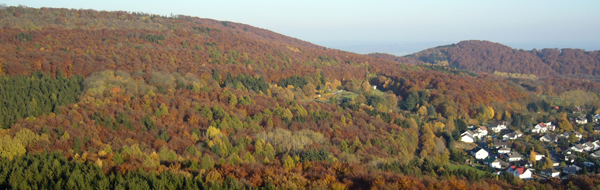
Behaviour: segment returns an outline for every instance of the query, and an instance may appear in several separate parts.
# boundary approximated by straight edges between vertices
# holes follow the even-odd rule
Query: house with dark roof
[[[583,146],[586,146],[586,148],[590,149],[586,151],[593,151],[599,149],[600,147],[597,143],[596,145],[596,142],[587,142],[583,144],[585,145]]]
[[[518,138],[522,137],[523,134],[519,131],[513,131],[515,132],[508,133],[502,136],[503,138],[503,140],[514,140]]]
[[[571,147],[570,150],[577,152],[581,152],[579,153],[586,151],[585,147],[581,144],[577,144],[577,145]]]
[[[493,148],[499,149],[497,148],[501,148],[505,147],[504,148],[508,147],[509,144],[508,141],[496,139],[494,139],[493,142]]]
[[[511,152],[511,148],[508,148],[505,147],[498,149],[498,154],[507,154],[507,153]]]
[[[567,166],[562,168],[562,172],[566,174],[577,174],[581,169],[581,168],[575,165],[569,165],[571,166]]]
[[[520,166],[527,167],[525,168],[533,167],[533,162],[531,160],[523,159],[524,160],[517,161],[517,165]]]
[[[559,166],[561,161],[555,157],[551,155],[550,157],[546,157],[542,158],[539,162],[545,163],[546,161],[546,159],[550,159],[553,165],[553,166],[557,167],[555,166]]]
[[[517,152],[513,151],[514,152],[507,153],[506,156],[508,161],[511,162],[518,161],[522,160],[522,156]]]
[[[504,168],[509,166],[509,164],[498,158],[493,156],[487,157],[489,158],[484,159],[483,163],[490,166],[490,167],[499,169]]]
[[[560,133],[560,137],[569,139],[571,135],[575,135],[575,136],[578,140],[582,140],[580,139],[584,136],[582,134],[577,131],[573,131],[575,132],[565,132],[561,134]]]
[[[600,119],[600,114],[596,114],[593,118],[593,122],[598,122]]]
[[[560,176],[560,171],[556,170],[553,168],[548,168],[546,169],[541,171],[542,174],[550,177],[556,177]]]
[[[569,155],[565,155],[564,161],[567,162],[574,163],[577,158],[577,156],[573,154]]]
[[[584,116],[580,116],[575,118],[575,122],[578,124],[582,124],[582,125],[587,123],[588,122],[586,117]]]
[[[558,142],[558,136],[553,134],[547,134],[543,136],[538,139],[543,142],[551,142],[555,143]]]
[[[488,126],[487,128],[491,130],[496,133],[498,133],[502,131],[503,130],[507,129],[506,122],[502,121],[498,121],[500,122],[496,122],[489,125]]]

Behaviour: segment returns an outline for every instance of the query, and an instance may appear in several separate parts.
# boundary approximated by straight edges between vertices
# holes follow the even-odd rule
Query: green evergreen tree
[[[428,110],[428,115],[432,117],[436,116],[436,114],[437,114],[434,106],[432,105],[430,105],[427,110]]]
[[[211,169],[213,168],[215,164],[213,159],[208,155],[204,155],[202,158],[201,162],[200,164],[202,169]]]
[[[419,96],[417,92],[416,91],[412,91],[414,92],[410,93],[406,100],[403,104],[404,109],[408,110],[409,111],[413,111],[416,107],[418,103],[419,99]]]

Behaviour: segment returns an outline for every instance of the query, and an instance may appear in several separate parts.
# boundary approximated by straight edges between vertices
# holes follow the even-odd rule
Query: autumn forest
[[[507,121],[511,130],[523,131],[542,122],[556,122],[558,131],[579,131],[589,141],[600,139],[592,123],[578,125],[569,118],[580,116],[591,118],[600,112],[600,84],[596,79],[600,72],[600,54],[596,51],[569,49],[517,50],[487,41],[465,41],[452,45],[433,48],[405,57],[378,54],[362,55],[324,47],[244,24],[179,15],[164,16],[145,13],[2,6],[0,13],[0,187],[10,189],[370,189],[595,189],[600,183],[600,164],[585,169],[588,175],[525,181],[509,174],[495,175],[489,168],[464,164],[473,159],[469,151],[476,145],[461,142],[461,135],[471,126],[486,126],[501,121]],[[527,139],[511,142],[511,148],[523,154],[549,146],[558,151],[576,142],[556,145],[542,144],[534,134]],[[599,163],[587,155],[585,161]]]

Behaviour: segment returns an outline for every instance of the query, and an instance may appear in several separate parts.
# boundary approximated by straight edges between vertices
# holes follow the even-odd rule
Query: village
[[[592,117],[588,124],[589,118],[582,116],[572,118],[572,122],[580,126],[593,124],[593,130],[583,131],[563,131],[557,130],[556,125],[550,122],[541,122],[523,131],[509,128],[510,124],[502,121],[479,127],[469,126],[469,130],[462,133],[460,141],[469,144],[473,144],[477,147],[467,151],[473,160],[468,160],[469,164],[498,175],[504,175],[511,174],[516,178],[527,180],[533,179],[542,180],[553,178],[566,179],[573,175],[600,173],[600,140],[594,139],[593,135],[583,135],[588,133],[593,134],[600,134],[600,127],[595,126],[599,124],[600,113]]]

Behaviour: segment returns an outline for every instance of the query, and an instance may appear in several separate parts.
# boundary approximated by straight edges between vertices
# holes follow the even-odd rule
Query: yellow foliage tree
[[[427,109],[425,105],[421,106],[418,110],[417,113],[422,116],[426,116],[427,114]]]
[[[552,160],[548,158],[545,158],[544,166],[543,169],[550,168],[554,167],[553,164]]]
[[[436,130],[437,128],[438,132],[439,130],[443,130],[445,126],[445,124],[441,122],[436,122],[438,121],[434,122],[434,126]]]
[[[536,163],[537,159],[536,161],[537,153],[532,149],[530,153],[529,158],[532,163]]]
[[[495,115],[495,112],[493,108],[491,107],[486,107],[486,115],[488,119],[493,119]]]
[[[422,152],[421,150],[422,155],[420,156],[426,155],[428,154],[423,154],[423,152],[429,153],[429,154],[434,152],[435,147],[436,149],[435,139],[434,141],[435,135],[431,128],[431,124],[427,123],[421,127],[421,133],[422,135],[419,140],[420,143],[422,148]]]
[[[295,164],[293,158],[292,158],[288,155],[285,160],[283,166],[288,169],[291,169],[295,167]]]
[[[9,136],[0,136],[0,157],[7,158],[11,160],[16,156],[20,156],[26,153],[25,145],[24,147],[19,140],[14,139]]]
[[[571,124],[567,118],[567,117],[566,113],[560,113],[559,115],[559,119],[558,124],[559,128],[560,128],[565,131],[572,131],[573,129],[572,125]]]
[[[68,132],[65,131],[64,133],[60,138],[60,140],[65,141],[69,140],[70,136],[68,133]]]
[[[207,128],[207,133],[206,133],[208,137],[212,139],[213,137],[220,136],[222,134],[220,130],[212,126],[209,126],[208,130]]]
[[[40,137],[29,129],[24,128],[15,134],[14,140],[19,140],[22,144],[22,145],[26,146],[30,144],[34,143],[38,141]]]

